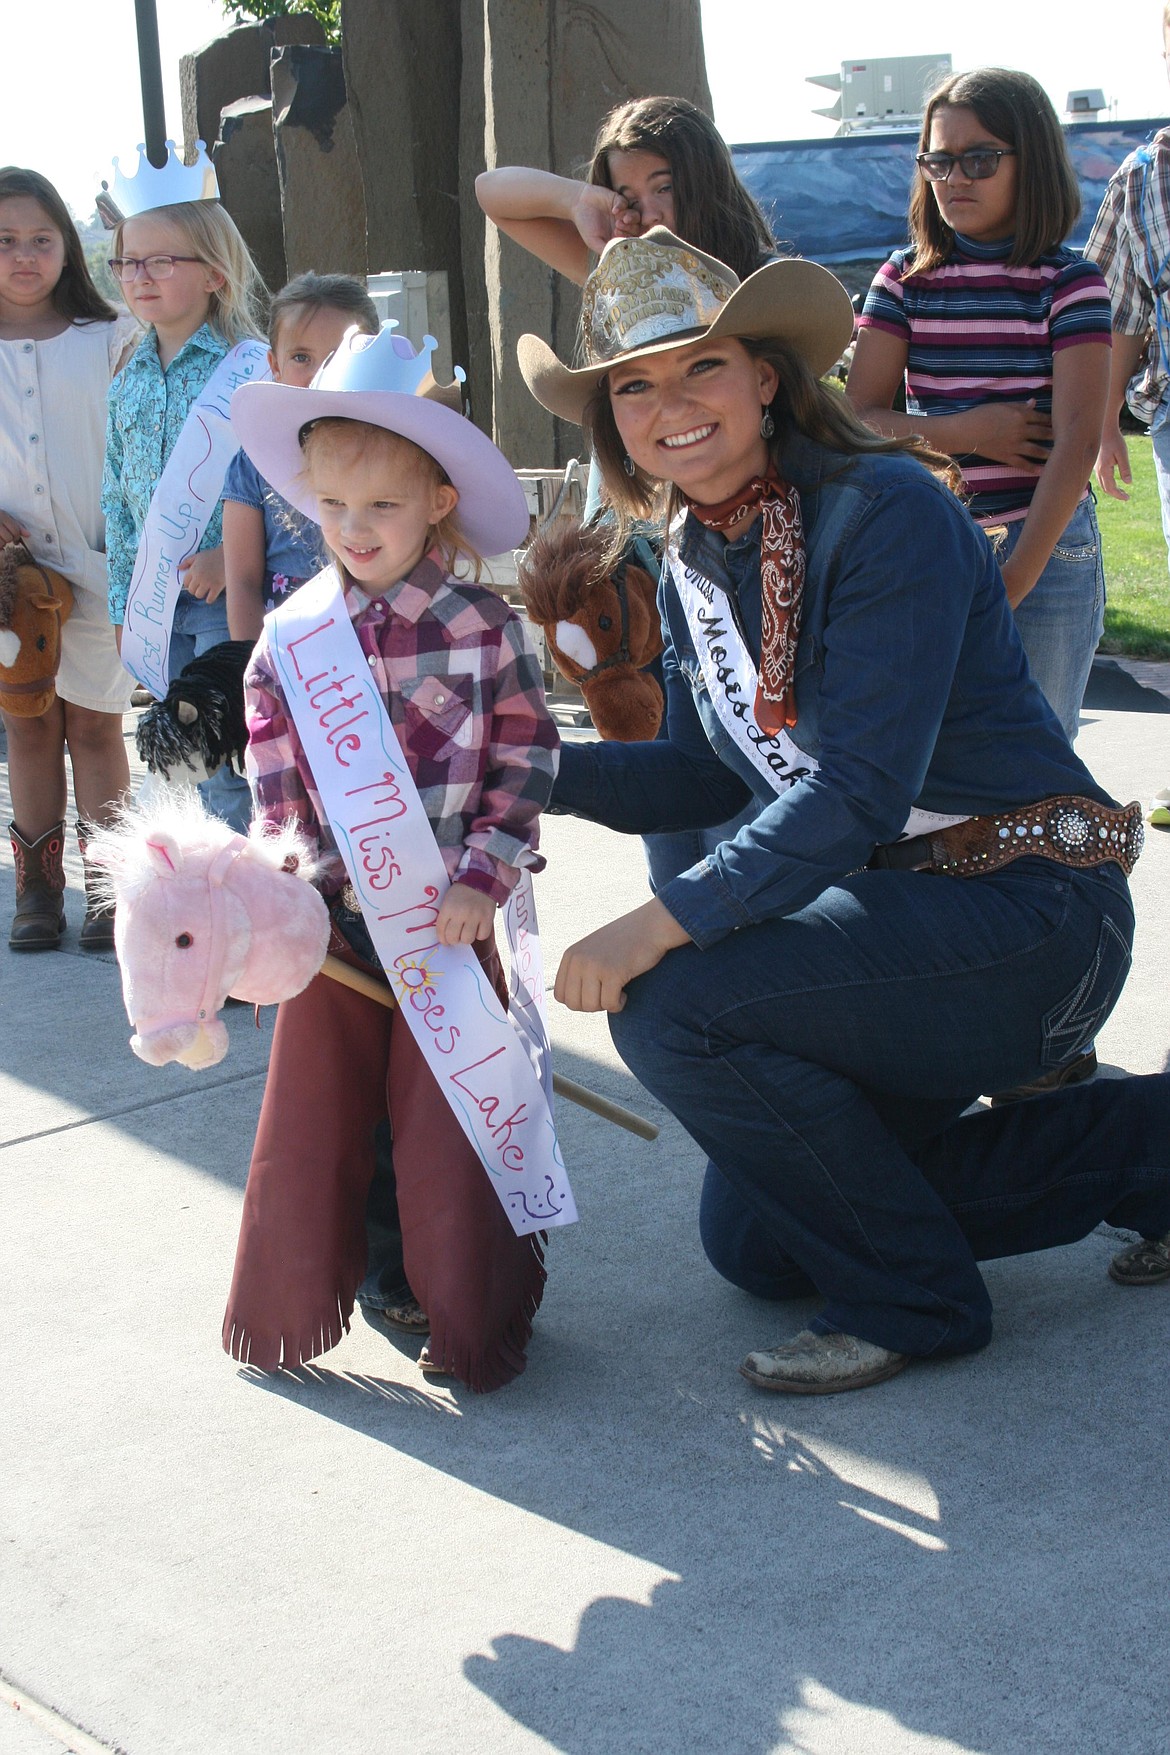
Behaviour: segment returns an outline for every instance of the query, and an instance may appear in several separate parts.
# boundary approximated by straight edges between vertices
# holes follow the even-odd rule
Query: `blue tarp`
[[[917,148],[917,135],[858,134],[827,139],[753,144],[731,148],[739,174],[772,223],[776,238],[803,256],[824,263],[883,257],[907,241],[906,211]],[[1154,119],[1101,124],[1089,122],[1068,124],[1064,130],[1083,195],[1082,216],[1069,241],[1077,249],[1085,243],[1111,174],[1128,154],[1168,122]]]

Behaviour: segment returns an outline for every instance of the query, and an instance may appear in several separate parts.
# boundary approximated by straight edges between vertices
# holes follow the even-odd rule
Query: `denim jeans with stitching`
[[[1170,564],[1170,401],[1164,401],[1159,407],[1150,428],[1150,433],[1160,502],[1161,520],[1168,553],[1168,564]]]
[[[819,1293],[826,1302],[813,1328],[843,1331],[907,1354],[940,1356],[976,1350],[991,1338],[991,1303],[975,1261],[1077,1240],[1104,1219],[1151,1236],[1170,1230],[1170,1079],[1164,1075],[1080,1087],[1001,1110],[962,1115],[981,1091],[1007,1088],[1052,1068],[1093,1037],[1120,994],[1129,966],[1133,918],[1125,879],[1113,864],[1078,873],[1047,861],[1024,859],[977,880],[868,870],[834,885],[799,913],[735,932],[703,952],[688,943],[629,985],[625,1010],[610,1017],[614,1042],[631,1071],[672,1111],[712,1161],[703,1200],[702,1239],[714,1266],[731,1281],[770,1299]]]
[[[1075,742],[1084,692],[1104,624],[1105,588],[1101,540],[1092,495],[1086,495],[1073,513],[1035,587],[1015,609],[1015,620],[1033,675],[1053,709],[1070,742]],[[1012,522],[995,544],[996,557],[1001,567],[1015,550],[1024,521]]]

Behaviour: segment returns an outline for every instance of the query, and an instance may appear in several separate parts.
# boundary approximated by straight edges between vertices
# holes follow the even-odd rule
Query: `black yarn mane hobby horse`
[[[166,695],[140,716],[135,736],[138,753],[149,769],[169,781],[171,767],[195,768],[200,757],[210,772],[226,763],[242,776],[247,735],[244,713],[243,677],[254,646],[251,641],[228,641],[218,644],[190,662],[168,688]]]

